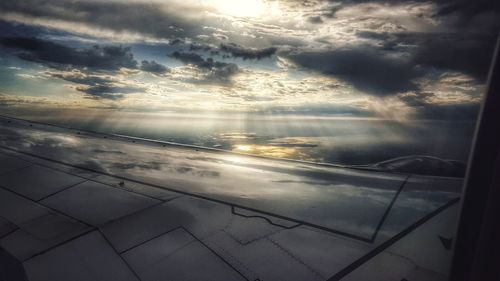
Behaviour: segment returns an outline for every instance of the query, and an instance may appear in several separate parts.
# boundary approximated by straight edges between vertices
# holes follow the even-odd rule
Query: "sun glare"
[[[214,7],[219,12],[225,15],[237,17],[259,17],[263,13],[264,9],[264,3],[260,0],[209,0],[209,4]]]
[[[236,151],[245,152],[251,152],[253,149],[254,148],[250,145],[236,145],[235,148]]]

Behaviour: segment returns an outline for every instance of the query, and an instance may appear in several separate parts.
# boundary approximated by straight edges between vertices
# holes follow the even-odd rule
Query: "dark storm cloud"
[[[298,52],[287,56],[300,67],[306,69],[316,71],[342,79],[358,89],[370,94],[381,96],[394,94],[402,92],[419,90],[413,79],[422,77],[428,73],[437,72],[441,73],[451,71],[463,73],[469,75],[480,82],[485,82],[493,53],[497,34],[489,33],[418,33],[381,33],[369,31],[361,31],[356,34],[360,38],[378,41],[379,45],[362,45],[349,49],[342,49],[312,52]],[[404,54],[404,56],[394,56],[394,54]]]
[[[437,3],[439,7],[437,13],[433,16],[440,18],[448,18],[449,22],[459,28],[467,27],[471,27],[479,29],[486,29],[490,31],[497,32],[500,25],[498,18],[500,15],[500,1],[494,0],[476,0],[472,1],[468,0],[442,0]]]
[[[11,22],[0,19],[0,30],[3,37],[18,37],[21,35],[24,37],[36,37],[42,33],[47,34],[50,36],[63,36],[68,34],[63,31],[55,29],[49,29],[38,26],[32,25],[28,25],[20,24],[15,22]]]
[[[23,16],[34,17],[42,19],[52,19],[87,24],[120,32],[128,31],[153,37],[170,39],[177,38],[191,37],[209,32],[203,29],[204,23],[201,19],[196,21],[185,17],[183,12],[174,7],[162,5],[158,3],[149,2],[111,1],[84,1],[62,0],[26,0],[22,1],[0,1],[0,10],[3,12],[14,12]]]
[[[417,47],[413,58],[415,63],[433,67],[440,69],[446,69],[455,70],[472,76],[481,81],[485,81],[488,73],[494,49],[497,34],[466,34],[455,33],[451,34],[429,35],[417,36],[416,42]]]
[[[272,47],[260,49],[247,48],[236,44],[231,43],[229,44],[221,44],[219,48],[220,51],[228,53],[232,56],[236,58],[241,58],[245,60],[251,59],[255,59],[259,60],[264,58],[269,57],[275,54],[277,50],[277,48]]]
[[[151,61],[143,60],[141,63],[140,69],[144,71],[156,74],[163,74],[170,71],[169,70],[166,66],[165,66],[156,62],[153,60]]]
[[[290,54],[289,58],[300,67],[336,77],[352,84],[355,88],[373,95],[384,96],[394,94],[399,92],[418,89],[412,80],[420,76],[422,72],[407,59],[390,57],[369,47],[364,48],[359,47],[352,49],[341,49],[325,51],[309,52],[302,52],[295,54]]]
[[[486,79],[487,74],[493,53],[497,34],[495,33],[463,33],[459,32],[439,33],[382,33],[366,31],[357,32],[357,36],[361,38],[380,41],[380,49],[388,52],[393,51],[406,52],[414,65],[421,65],[436,69],[445,71],[450,70],[461,72],[469,75],[481,81]]]
[[[123,67],[132,69],[137,68],[137,62],[134,58],[129,48],[120,46],[100,46],[96,45],[86,49],[78,49],[66,46],[49,41],[35,38],[11,37],[0,38],[0,45],[4,47],[15,49],[19,51],[17,56],[25,60],[41,63],[56,68],[72,67],[81,68],[89,68],[97,70],[109,70],[107,71],[117,70]]]
[[[185,64],[191,65],[196,67],[201,71],[205,72],[205,81],[208,82],[220,83],[224,84],[230,82],[231,77],[239,72],[239,69],[237,65],[233,63],[226,63],[212,60],[214,58],[209,58],[205,59],[199,55],[195,53],[191,53],[179,52],[177,51],[170,54],[169,57],[179,60]]]
[[[389,95],[407,91],[414,91],[419,92],[418,86],[414,82],[416,78],[421,78],[430,73],[460,72],[471,76],[479,82],[485,82],[500,23],[500,1],[486,0],[475,1],[459,0],[441,0],[437,1],[417,0],[346,0],[336,1],[330,0],[331,6],[326,9],[322,16],[327,17],[336,17],[336,13],[346,7],[354,7],[360,4],[370,4],[374,3],[392,5],[434,4],[436,8],[429,14],[422,14],[417,16],[438,20],[440,27],[447,31],[437,32],[410,32],[388,33],[378,32],[374,30],[361,30],[356,33],[358,38],[378,41],[376,45],[366,46],[359,42],[353,43],[359,47],[354,47],[350,50],[332,50],[312,52],[299,52],[289,57],[300,67],[338,77],[369,94],[380,95]],[[377,5],[372,8],[377,10]]]
[[[335,17],[336,13],[346,7],[367,3],[376,3],[392,5],[401,4],[411,5],[414,4],[431,3],[436,5],[437,7],[434,13],[429,15],[421,15],[428,16],[441,20],[445,24],[459,28],[468,27],[475,28],[479,30],[485,28],[496,33],[500,25],[498,18],[500,14],[500,1],[494,0],[437,0],[433,1],[425,0],[345,0],[341,1],[333,0],[326,1],[336,4],[329,8],[325,16]]]

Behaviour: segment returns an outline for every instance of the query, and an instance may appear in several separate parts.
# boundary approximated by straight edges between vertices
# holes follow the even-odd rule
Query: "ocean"
[[[312,114],[241,113],[187,112],[140,112],[97,110],[64,110],[52,112],[40,111],[10,111],[3,114],[24,119],[55,124],[104,133],[118,134],[214,148],[243,153],[316,162],[347,165],[363,165],[409,155],[427,155],[447,159],[467,161],[474,131],[475,122],[469,121],[409,120],[393,120]]]

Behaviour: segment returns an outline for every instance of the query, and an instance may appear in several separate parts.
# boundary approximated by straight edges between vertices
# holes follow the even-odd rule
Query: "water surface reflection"
[[[235,205],[282,216],[311,225],[362,239],[372,239],[397,192],[409,177],[405,174],[376,172],[304,163],[252,157],[227,153],[160,144],[100,135],[84,133],[42,125],[29,126],[27,122],[17,122],[8,124],[4,122],[0,128],[1,142],[2,146],[101,172],[141,181],[183,192],[223,201]],[[412,191],[405,192],[405,200],[411,203],[401,207],[416,210],[398,217],[405,224],[395,223],[384,232],[392,233],[420,216],[458,196],[460,185],[459,180],[445,180],[443,185],[430,185],[424,180],[412,180]],[[423,205],[427,208],[423,212],[419,205]]]

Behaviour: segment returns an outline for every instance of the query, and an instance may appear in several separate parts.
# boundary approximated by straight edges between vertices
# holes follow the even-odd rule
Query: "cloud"
[[[500,15],[500,1],[480,0],[473,1],[463,0],[442,0],[438,5],[438,10],[434,16],[447,19],[448,23],[458,28],[472,28],[485,31],[485,29],[489,31],[497,32],[500,25],[498,18]]]
[[[153,60],[151,61],[143,60],[141,63],[140,69],[144,71],[149,72],[155,74],[163,74],[170,71],[169,70],[166,66],[165,66],[156,62]]]
[[[65,71],[55,72],[50,71],[44,72],[52,77],[60,78],[67,81],[79,84],[89,85],[102,84],[109,84],[113,82],[112,76],[103,76],[93,75],[77,70],[69,71],[63,72]]]
[[[260,60],[264,58],[269,57],[275,54],[278,48],[272,47],[260,49],[246,48],[242,46],[235,44],[231,43],[229,44],[221,44],[219,48],[220,51],[228,53],[237,58],[241,58],[245,60],[252,59]]]
[[[401,42],[409,42],[417,45],[413,59],[416,64],[421,64],[440,69],[449,70],[455,70],[472,76],[481,81],[485,81],[488,73],[494,49],[497,34],[471,34],[452,33],[448,34],[440,34],[436,35],[432,34],[416,35],[412,38],[407,39],[403,38]]]
[[[431,92],[422,92],[418,93],[409,93],[400,95],[399,98],[402,101],[406,104],[412,107],[416,107],[425,106],[431,103],[428,99],[435,97],[435,94]]]
[[[416,117],[421,119],[442,120],[476,120],[478,117],[480,107],[480,103],[464,103],[460,104],[427,104],[417,109]]]
[[[25,106],[32,110],[38,107],[46,107],[51,106],[58,107],[62,104],[51,101],[46,98],[42,97],[34,97],[26,96],[26,97],[11,95],[7,95],[0,92],[0,107],[3,107],[3,110],[7,110],[9,109],[16,108],[15,110],[17,113],[17,106]]]
[[[77,90],[81,92],[86,93],[88,98],[96,99],[100,99],[117,100],[124,98],[124,94],[129,93],[135,92],[138,90],[135,88],[114,86],[102,84],[96,84],[98,85],[80,86],[76,87],[76,91]]]
[[[89,48],[77,49],[49,41],[35,38],[10,37],[6,38],[0,38],[0,45],[18,50],[17,56],[22,59],[39,63],[58,71],[47,71],[44,73],[52,77],[62,79],[79,85],[75,87],[76,90],[86,94],[88,98],[118,100],[124,98],[124,94],[144,92],[143,88],[127,81],[120,76],[118,72],[123,68],[134,69],[139,69],[156,74],[162,74],[168,71],[166,67],[153,61],[143,61],[139,67],[129,47],[119,46],[102,46],[96,45]]]
[[[414,65],[422,65],[444,71],[451,70],[458,71],[470,75],[479,80],[484,81],[486,78],[498,34],[496,33],[480,32],[474,33],[452,32],[431,33],[421,32],[399,32],[395,33],[364,31],[360,31],[355,34],[360,38],[372,40],[381,43],[373,48],[379,48],[387,52],[406,52]]]
[[[45,0],[42,5],[38,0],[26,0],[24,1],[0,1],[0,8],[3,12],[14,13],[26,18],[28,22],[31,17],[48,21],[56,21],[58,26],[63,27],[69,23],[77,23],[81,26],[86,25],[88,31],[100,32],[104,29],[113,31],[117,33],[126,33],[139,34],[145,37],[171,39],[189,37],[207,33],[203,28],[205,21],[201,18],[190,17],[197,7],[185,5],[178,2],[165,4],[152,1],[143,2],[117,1],[84,1],[62,0]],[[73,25],[73,29],[78,28]]]
[[[414,117],[420,119],[443,120],[475,120],[477,119],[480,107],[480,102],[472,100],[458,102],[453,100],[447,101],[440,100],[440,98],[438,94],[431,92],[421,92],[417,93],[407,93],[398,95],[399,100],[410,107],[414,108]]]
[[[308,17],[307,20],[310,23],[315,24],[319,24],[324,23],[321,17],[322,16],[310,16],[312,17]]]
[[[124,98],[125,94],[140,92],[144,92],[143,88],[136,85],[125,80],[121,80],[116,76],[89,73],[75,69],[70,71],[48,71],[44,73],[50,76],[61,79],[78,84],[80,84],[75,89],[86,94],[88,98],[97,99],[101,99],[118,100]]]
[[[386,32],[380,32],[368,31],[364,30],[366,31],[358,31],[356,32],[356,36],[360,38],[376,40],[387,40],[391,38],[390,34],[389,34]]]
[[[424,4],[428,3],[434,5],[433,13],[427,15],[440,21],[440,24],[456,29],[473,28],[471,29],[482,30],[487,29],[491,31],[498,32],[498,28],[500,27],[500,23],[497,19],[500,14],[500,2],[492,0],[479,0],[475,1],[465,0],[442,0],[438,1],[418,0],[407,1],[405,0],[354,0],[332,1],[328,1],[336,4],[329,6],[330,14],[332,17],[341,10],[345,8],[367,3],[371,4],[376,3],[393,6],[407,4],[409,5]]]
[[[189,45],[189,50],[192,51],[209,51],[213,49],[212,46],[204,44],[194,43],[193,43]]]
[[[49,41],[35,38],[12,37],[0,38],[0,45],[8,48],[12,48],[21,51],[16,55],[25,60],[41,63],[54,68],[65,68],[69,67],[82,68],[88,68],[96,70],[109,70],[107,71],[117,70],[123,67],[133,69],[137,68],[137,62],[134,58],[130,48],[119,46],[102,46],[96,45],[86,49],[79,49],[70,47]]]
[[[195,53],[188,53],[176,51],[169,55],[169,57],[179,60],[185,64],[191,64],[201,68],[205,68],[209,67],[209,64],[199,55]]]
[[[369,94],[380,96],[386,96],[401,92],[417,89],[417,85],[411,80],[420,76],[421,72],[417,67],[405,58],[391,57],[386,55],[371,48],[356,47],[351,49],[346,48],[333,50],[319,51],[309,51],[288,54],[288,58],[297,65],[307,70],[311,70],[336,77],[350,83],[356,88]]]
[[[130,93],[144,91],[143,85],[126,81],[123,68],[152,73],[156,77],[146,77],[149,81],[162,77],[146,90],[158,97],[165,95],[183,102],[175,103],[180,107],[203,101],[201,93],[211,92],[218,107],[251,106],[257,108],[301,107],[314,112],[309,102],[332,107],[333,100],[361,109],[366,109],[366,100],[372,100],[364,94],[385,98],[380,101],[393,100],[412,109],[429,106],[466,103],[481,89],[475,85],[484,82],[498,29],[499,1],[485,0],[442,0],[438,1],[418,0],[313,0],[304,2],[289,0],[266,1],[260,17],[238,18],[221,12],[216,5],[201,4],[196,0],[174,1],[112,1],[44,0],[42,5],[36,0],[0,1],[1,19],[9,21],[10,29],[2,28],[3,36],[13,36],[1,40],[1,46],[15,49],[18,56],[26,60],[38,62],[50,68],[68,72],[75,69],[86,74],[84,78],[66,75],[58,78],[78,84],[76,89],[93,98],[119,99]],[[149,59],[158,54],[183,49],[170,55],[185,65],[170,69],[157,58],[151,61],[136,61],[130,49],[120,46],[100,46],[85,48],[76,48],[59,42],[97,42],[108,39],[117,42],[136,42],[133,48]],[[452,88],[457,82],[453,81],[437,90],[435,82],[446,72],[468,75],[474,83]],[[280,56],[280,69],[273,69],[271,62],[264,63],[248,61],[272,58],[277,52]],[[323,78],[341,83],[342,87],[324,88]],[[252,65],[247,69],[228,62],[232,59],[248,60],[243,65]],[[20,34],[46,39],[27,38],[14,40]],[[270,72],[251,76],[250,70],[257,72],[266,69]],[[391,104],[381,102],[381,106],[390,108]],[[103,74],[116,75],[113,80]],[[141,74],[133,79],[146,79]],[[300,81],[307,76],[311,81]],[[130,95],[127,101],[139,95]],[[353,87],[363,93],[353,92]]]
[[[239,73],[239,69],[237,65],[233,63],[226,63],[212,60],[214,58],[209,58],[205,59],[199,55],[195,53],[188,53],[175,51],[168,56],[170,57],[179,60],[185,64],[194,66],[200,71],[204,73],[204,79],[197,82],[203,82],[221,84],[226,84],[231,82],[230,79],[235,74]]]
[[[357,31],[356,36],[363,39],[371,40],[372,43],[330,50],[302,51],[291,52],[286,56],[294,63],[303,69],[316,71],[339,78],[351,84],[356,88],[368,94],[380,96],[384,96],[411,91],[419,91],[420,87],[416,81],[418,79],[434,79],[430,76],[439,77],[441,73],[458,72],[469,76],[481,83],[485,82],[493,53],[497,34],[487,33],[466,33],[450,32],[446,33],[404,32],[391,33],[387,32]]]

